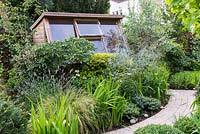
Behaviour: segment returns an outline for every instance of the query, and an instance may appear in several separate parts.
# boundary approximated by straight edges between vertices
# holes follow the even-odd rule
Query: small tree
[[[131,15],[128,16],[124,26],[126,35],[128,39],[129,45],[131,49],[136,51],[137,52],[143,48],[154,44],[162,37],[165,32],[164,27],[164,26],[162,23],[161,13],[161,9],[157,6],[155,2],[151,1],[141,0],[140,7],[141,10],[139,14],[134,12],[134,11],[129,14]]]

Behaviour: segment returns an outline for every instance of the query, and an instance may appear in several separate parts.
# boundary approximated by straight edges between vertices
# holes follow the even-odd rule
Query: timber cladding
[[[46,43],[46,37],[44,24],[44,20],[40,22],[34,30],[33,39],[34,44]]]

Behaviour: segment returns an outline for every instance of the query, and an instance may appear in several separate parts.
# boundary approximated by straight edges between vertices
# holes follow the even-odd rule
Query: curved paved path
[[[155,115],[141,122],[135,124],[131,126],[106,133],[107,134],[133,134],[133,132],[139,128],[143,127],[150,124],[169,124],[169,125],[173,124],[176,120],[182,116],[189,116],[192,111],[191,106],[195,98],[195,95],[196,91],[194,90],[169,90],[169,94],[171,95],[170,99],[168,103],[165,107],[165,108]]]

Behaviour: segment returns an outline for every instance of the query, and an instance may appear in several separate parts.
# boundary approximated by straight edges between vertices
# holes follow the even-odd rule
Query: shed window
[[[75,20],[75,24],[77,28],[78,36],[83,37],[87,39],[93,43],[95,48],[96,48],[95,52],[97,53],[102,52],[106,52],[105,45],[103,41],[103,34],[102,29],[101,29],[99,20],[94,20],[96,19],[91,20],[83,19],[78,19],[80,20]]]
[[[84,20],[86,21],[82,20],[76,20],[76,23],[78,28],[79,36],[101,36],[102,34],[100,27],[100,25],[98,21],[99,20],[95,21],[89,20],[91,21]]]
[[[60,18],[56,19],[53,18],[49,19],[49,25],[50,31],[47,31],[49,36],[47,37],[49,41],[62,41],[69,37],[74,37],[81,38],[81,37],[85,38],[93,43],[95,48],[96,48],[95,52],[113,52],[117,46],[119,46],[118,36],[119,30],[116,20],[105,19],[81,19],[77,18],[63,19]]]
[[[55,41],[62,41],[69,37],[75,37],[74,27],[72,22],[68,21],[55,20],[53,21],[54,20],[50,21],[50,27],[52,36],[52,40]]]
[[[116,22],[115,22],[101,21],[101,27],[104,35],[107,35],[111,33],[112,32],[113,32],[117,33],[118,31],[118,24],[117,26]]]
[[[109,52],[114,52],[115,50],[119,45],[119,37],[117,36],[119,36],[118,32],[119,34],[118,29],[118,25],[115,23],[117,22],[103,21],[101,22],[101,26],[103,33],[104,36],[103,37],[104,43],[106,47]]]
[[[94,45],[95,49],[96,47],[95,53],[99,53],[107,51],[105,49],[105,48],[104,44],[102,40],[91,40],[91,41]]]

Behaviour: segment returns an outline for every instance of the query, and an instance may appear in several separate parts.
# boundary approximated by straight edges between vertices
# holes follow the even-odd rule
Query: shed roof
[[[122,15],[118,15],[102,14],[98,14],[82,13],[74,13],[58,12],[45,12],[41,14],[41,15],[30,28],[32,30],[38,25],[43,18],[48,17],[56,17],[71,18],[103,18],[107,19],[105,18],[110,19],[122,19],[123,17]]]

